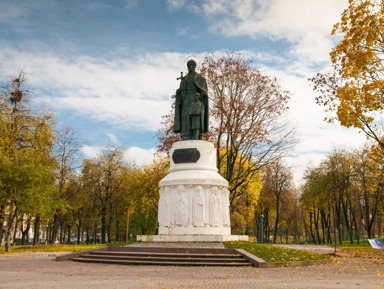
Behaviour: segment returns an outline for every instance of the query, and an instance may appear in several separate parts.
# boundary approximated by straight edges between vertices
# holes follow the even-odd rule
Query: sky
[[[295,128],[300,141],[293,150],[294,156],[286,160],[286,164],[293,167],[296,185],[301,184],[303,174],[309,162],[315,166],[336,147],[360,148],[367,139],[355,129],[346,129],[336,123],[330,124],[323,121],[326,114],[315,102],[316,93],[312,90],[308,79],[319,72],[330,70],[329,52],[340,40],[330,35],[333,24],[339,21],[341,12],[347,7],[348,0],[122,0],[0,0],[0,82],[4,83],[22,70],[27,73],[28,85],[36,92],[32,97],[33,106],[46,108],[53,113],[61,125],[73,127],[85,144],[81,150],[83,157],[96,157],[106,145],[110,144],[124,147],[127,158],[133,159],[140,165],[151,162],[157,145],[156,132],[160,127],[161,116],[169,112],[171,105],[171,96],[179,86],[178,76],[182,70],[186,74],[185,59],[192,55],[202,60],[207,52],[219,54],[238,51],[253,61],[253,65],[263,73],[277,78],[282,87],[291,92],[289,121]]]

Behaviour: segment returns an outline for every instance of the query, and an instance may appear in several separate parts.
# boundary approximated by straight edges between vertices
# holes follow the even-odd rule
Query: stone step
[[[93,251],[89,253],[91,254],[100,255],[121,256],[141,256],[162,257],[171,257],[178,258],[176,257],[183,258],[187,257],[200,258],[213,258],[211,257],[218,258],[243,258],[241,254],[217,254],[195,253],[171,253],[149,252],[127,252],[99,251]]]
[[[79,257],[89,259],[99,259],[130,260],[135,261],[146,260],[161,261],[184,262],[186,261],[191,262],[202,262],[217,263],[221,262],[228,263],[234,262],[235,263],[249,263],[246,259],[241,257],[237,257],[225,258],[213,256],[195,257],[190,257],[189,255],[182,257],[184,256],[171,257],[173,256],[152,256],[148,255],[143,256],[121,255],[93,254],[83,254]]]
[[[188,261],[188,259],[181,261],[176,262],[174,261],[159,261],[147,260],[149,259],[139,261],[135,260],[126,260],[106,259],[102,259],[80,258],[72,258],[71,260],[79,262],[103,263],[113,264],[128,265],[152,265],[175,266],[234,266],[239,267],[252,266],[252,264],[245,262],[232,262],[228,263],[224,262],[194,262]]]
[[[187,248],[157,247],[103,247],[80,252],[76,252],[56,257],[57,261],[71,260],[75,261],[84,262],[104,263],[128,265],[154,265],[177,266],[244,266],[267,267],[267,262],[241,249],[228,249],[206,248]]]

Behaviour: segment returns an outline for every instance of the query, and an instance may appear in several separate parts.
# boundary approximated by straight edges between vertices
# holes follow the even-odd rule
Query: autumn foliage
[[[339,44],[334,47],[330,54],[333,71],[323,74],[319,73],[311,79],[315,89],[319,94],[316,100],[319,105],[324,106],[327,111],[332,113],[326,120],[331,121],[338,120],[342,126],[359,128],[376,141],[383,147],[382,132],[376,121],[384,108],[384,37],[384,1],[368,0],[349,0],[349,7],[342,13],[340,22],[336,23],[331,34],[336,37],[341,37]]]

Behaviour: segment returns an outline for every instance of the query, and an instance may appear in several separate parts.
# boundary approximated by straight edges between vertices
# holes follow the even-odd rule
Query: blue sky
[[[329,68],[329,52],[338,40],[330,37],[331,26],[338,21],[341,13],[347,6],[347,0],[112,0],[0,0],[0,76],[2,81],[22,70],[28,73],[28,84],[37,91],[32,100],[36,106],[47,106],[55,115],[61,124],[72,126],[86,143],[82,151],[85,156],[93,157],[107,144],[125,145],[127,157],[135,158],[139,164],[151,161],[156,144],[155,134],[160,125],[161,116],[170,110],[171,96],[179,85],[176,79],[184,69],[184,59],[190,55],[195,55],[202,60],[206,52],[221,53],[239,51],[254,61],[254,65],[264,73],[278,78],[282,86],[292,93],[289,121],[295,127],[301,141],[295,148],[296,156],[286,161],[295,167],[295,179],[298,183],[309,160],[316,165],[333,146],[360,147],[365,138],[355,130],[342,128],[336,124],[327,124],[323,121],[325,114],[315,103],[315,94],[309,86],[308,78]]]

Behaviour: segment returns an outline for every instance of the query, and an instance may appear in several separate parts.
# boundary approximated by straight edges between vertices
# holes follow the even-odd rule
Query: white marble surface
[[[183,141],[175,143],[171,150],[171,158],[169,174],[159,182],[160,192],[160,196],[158,212],[159,228],[159,235],[145,235],[137,236],[137,241],[146,242],[213,242],[236,241],[248,241],[248,236],[231,235],[229,208],[229,199],[228,182],[217,172],[216,163],[216,150],[211,142],[196,140],[194,141]],[[180,163],[176,164],[172,159],[172,155],[175,149],[187,149],[190,148],[196,148],[200,153],[200,157],[196,163]]]
[[[248,236],[244,235],[139,235],[137,237],[137,241],[140,242],[196,242],[216,242],[237,241],[248,241]]]
[[[169,174],[159,182],[160,195],[158,215],[159,225],[159,235],[213,235],[222,236],[231,234],[229,212],[229,199],[228,182],[217,172],[216,165],[216,150],[211,142],[204,141],[182,141],[174,144],[171,150],[171,158]],[[173,162],[172,155],[175,149],[185,149],[188,148],[196,148],[200,153],[200,157],[196,163],[185,163],[177,164]]]

